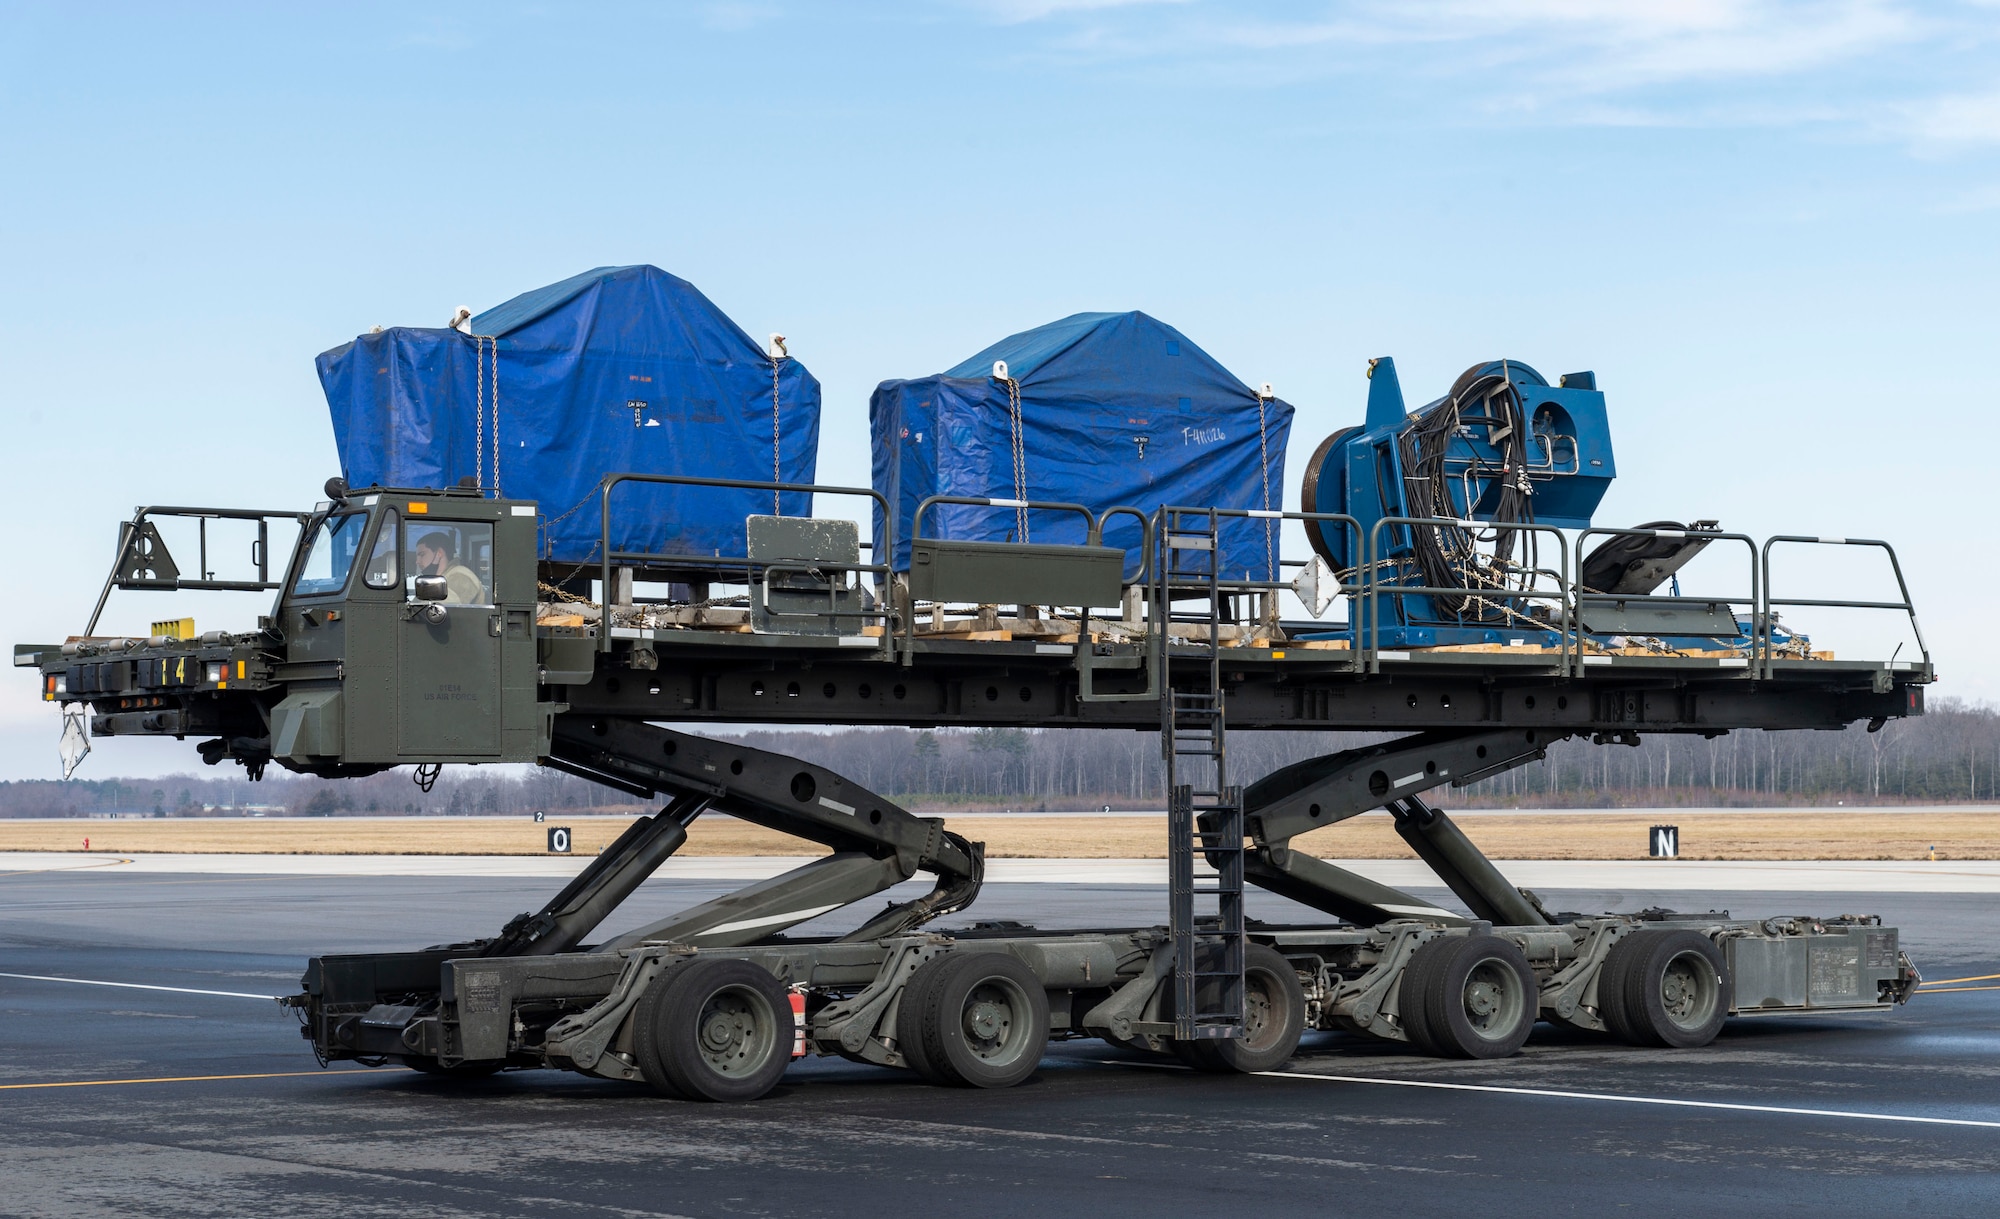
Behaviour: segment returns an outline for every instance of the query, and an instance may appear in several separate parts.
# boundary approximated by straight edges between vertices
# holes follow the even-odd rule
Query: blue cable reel
[[[1476,364],[1460,376],[1447,394],[1412,412],[1407,410],[1392,359],[1370,361],[1366,422],[1329,435],[1306,462],[1301,503],[1307,512],[1345,513],[1360,522],[1359,548],[1351,530],[1333,522],[1307,522],[1312,549],[1352,588],[1372,577],[1378,588],[1434,588],[1448,591],[1378,597],[1370,614],[1380,614],[1379,646],[1390,648],[1518,642],[1554,646],[1560,610],[1555,602],[1522,596],[1544,564],[1535,531],[1498,525],[1585,529],[1616,473],[1605,402],[1591,372],[1569,373],[1554,386],[1528,364],[1506,359]],[[1378,523],[1397,517],[1425,518],[1450,524]]]

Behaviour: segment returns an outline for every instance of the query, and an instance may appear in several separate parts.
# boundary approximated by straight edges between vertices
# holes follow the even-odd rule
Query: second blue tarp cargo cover
[[[870,402],[874,485],[897,512],[894,566],[908,569],[913,515],[926,496],[951,495],[1080,503],[1096,512],[1124,504],[1149,512],[1163,505],[1265,509],[1282,508],[1284,453],[1294,410],[1279,399],[1262,397],[1178,331],[1142,312],[1078,314],[1004,339],[939,375],[880,383]],[[1222,569],[1227,578],[1275,579],[1275,522],[1236,518],[1222,529]],[[923,535],[966,540],[1020,540],[1016,511],[940,504],[924,514]],[[1085,539],[1082,520],[1071,513],[1035,512],[1029,522],[1030,542],[1080,543]],[[1104,542],[1128,550],[1128,572],[1136,573],[1141,539],[1138,523],[1125,514],[1109,522]],[[1018,389],[1021,440],[1016,461],[1013,396],[993,368],[998,360]]]
[[[644,265],[596,269],[513,298],[470,319],[467,329],[397,327],[371,333],[321,355],[316,362],[331,411],[344,476],[351,486],[450,487],[469,477],[492,493],[539,501],[543,560],[584,564],[601,555],[598,481],[607,472],[632,472],[807,483],[815,477],[821,395],[818,381],[794,359],[774,359],[691,283]],[[612,550],[739,557],[745,551],[745,516],[772,511],[772,493],[626,484],[613,493]],[[786,493],[784,513],[810,513],[809,495]]]

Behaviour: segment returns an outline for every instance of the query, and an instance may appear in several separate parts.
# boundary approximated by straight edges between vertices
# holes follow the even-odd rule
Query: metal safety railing
[[[1399,602],[1410,596],[1473,596],[1498,603],[1515,600],[1547,601],[1555,604],[1554,622],[1536,622],[1532,626],[1511,628],[1554,631],[1558,640],[1557,668],[1566,675],[1575,671],[1582,646],[1574,634],[1571,612],[1570,545],[1560,528],[1528,522],[1490,522],[1451,518],[1388,516],[1376,519],[1369,531],[1367,553],[1353,630],[1355,646],[1360,651],[1359,672],[1380,672],[1381,602],[1386,598]],[[1382,582],[1381,574],[1386,561],[1382,553],[1382,530],[1395,526],[1452,527],[1476,531],[1508,531],[1537,536],[1545,533],[1555,537],[1560,555],[1558,568],[1515,566],[1514,572],[1531,577],[1534,582],[1524,587],[1471,588]],[[1554,579],[1554,591],[1539,588],[1542,578]]]
[[[1211,513],[1219,521],[1229,519],[1265,520],[1271,522],[1297,521],[1312,526],[1338,525],[1344,534],[1350,535],[1358,552],[1363,541],[1360,521],[1348,514],[1318,512],[1164,506],[1148,517],[1135,508],[1110,509],[1100,521],[1107,519],[1112,512],[1127,512],[1148,521],[1147,539],[1168,514]],[[1172,610],[1172,579],[1164,561],[1147,554],[1142,568],[1150,590],[1149,601],[1166,607],[1160,627],[1162,658],[1172,642],[1167,637],[1175,620]],[[1269,579],[1231,579],[1219,576],[1215,582],[1224,597],[1255,595],[1274,597],[1293,589],[1293,583],[1276,578],[1274,571]],[[1329,576],[1339,584],[1340,592],[1352,597],[1357,587],[1340,580],[1339,573],[1329,570]],[[1358,650],[1350,646],[1348,668],[1358,670]],[[1272,555],[1281,569],[1287,565],[1278,554]],[[1214,560],[1220,563],[1219,551]]]
[[[317,514],[310,512],[178,506],[145,506],[137,508],[131,520],[122,523],[114,561],[83,634],[93,634],[113,588],[132,590],[257,592],[279,589],[283,582],[270,579],[269,525],[272,520],[291,521],[304,529]],[[251,544],[250,564],[258,571],[256,580],[215,580],[210,565],[208,522],[212,520],[256,521],[258,534]],[[196,519],[198,539],[197,577],[182,578],[152,520],[158,518]]]
[[[887,539],[876,537],[867,544],[872,559],[882,560],[884,550],[893,559],[894,520],[885,497],[874,489],[818,484],[629,473],[606,475],[600,482],[600,573],[602,596],[598,651],[611,651],[614,567],[631,565],[671,571],[744,573],[746,585],[753,585],[773,571],[811,570],[876,576],[885,588],[891,582],[890,562],[846,563],[830,560],[809,563],[753,557],[614,550],[611,546],[613,492],[622,485],[643,484],[859,497],[870,499],[879,509]],[[882,601],[873,607],[830,608],[828,616],[835,618],[880,619],[882,626],[877,652],[886,660],[894,654],[893,607]],[[808,615],[792,610],[792,616],[823,616],[816,613]]]
[[[926,538],[923,529],[924,517],[935,506],[954,506],[1010,510],[1025,514],[1032,512],[1056,512],[1080,517],[1084,524],[1085,546],[1097,546],[1101,535],[1098,520],[1087,507],[1076,503],[953,495],[932,495],[920,501],[912,516],[911,526],[912,566],[916,560],[916,546]],[[903,653],[906,663],[915,651],[916,617],[912,600],[911,611],[905,616]],[[1078,656],[1089,648],[1088,618],[1090,606],[1081,606],[1083,616],[1078,635]],[[1005,545],[1012,539],[989,544]]]
[[[1079,701],[1085,703],[1141,701],[1156,700],[1159,694],[1160,667],[1143,661],[1144,647],[1134,644],[1126,655],[1099,655],[1097,642],[1092,641],[1090,607],[1081,607],[1077,657]],[[1117,505],[1106,509],[1095,518],[1094,535],[1102,545],[1112,517],[1130,516],[1138,523],[1140,548],[1139,570],[1129,574],[1121,564],[1121,590],[1146,582],[1153,565],[1153,520],[1141,509],[1127,505]],[[1147,679],[1141,690],[1104,693],[1096,689],[1096,673],[1106,670],[1131,670],[1143,669]]]
[[[1772,642],[1774,622],[1773,612],[1776,607],[1810,607],[1901,612],[1907,616],[1921,659],[1913,663],[1929,673],[1931,659],[1898,557],[1892,545],[1879,539],[1794,535],[1775,535],[1764,542],[1756,557],[1758,576],[1764,594],[1763,603],[1753,625],[1753,663],[1760,676],[1771,677],[1777,659]],[[1878,548],[1887,556],[1901,597],[1900,601],[1863,601],[1846,599],[1780,598],[1771,596],[1770,554],[1779,545],[1810,545]],[[1883,664],[1887,667],[1895,664],[1893,656]]]
[[[1232,519],[1298,522],[1310,529],[1339,528],[1360,560],[1354,570],[1327,573],[1349,604],[1345,664],[1328,654],[1324,668],[1364,676],[1381,672],[1382,659],[1401,650],[1381,647],[1384,622],[1411,597],[1473,597],[1493,603],[1514,620],[1495,629],[1540,630],[1553,636],[1557,650],[1552,666],[1567,677],[1581,673],[1588,630],[1589,610],[1625,601],[1655,607],[1702,607],[1750,615],[1748,671],[1767,678],[1781,659],[1773,633],[1773,611],[1783,608],[1855,609],[1902,613],[1909,621],[1921,657],[1904,665],[1929,671],[1931,659],[1895,548],[1883,540],[1778,534],[1761,542],[1749,534],[1719,531],[1592,527],[1568,535],[1559,527],[1533,522],[1497,522],[1463,518],[1386,516],[1364,525],[1352,514],[1165,505],[1151,512],[1123,504],[1095,514],[1079,503],[938,494],[921,500],[911,518],[912,543],[926,539],[923,522],[941,506],[1062,514],[1082,520],[1086,546],[1102,546],[1114,518],[1129,516],[1138,527],[1140,556],[1136,572],[1128,559],[1121,571],[1121,588],[1143,587],[1147,594],[1146,689],[1099,694],[1092,687],[1091,670],[1137,667],[1136,658],[1098,657],[1091,639],[1092,606],[1080,606],[1076,651],[1084,701],[1129,701],[1155,698],[1173,648],[1175,587],[1153,537],[1168,514],[1203,513],[1216,521],[1217,551],[1209,561],[1221,562],[1221,522]],[[808,612],[771,606],[771,617],[859,618],[882,624],[880,653],[911,658],[917,637],[915,607],[898,603],[894,568],[896,519],[884,495],[871,488],[671,475],[615,474],[601,480],[600,579],[609,601],[614,567],[629,565],[696,571],[744,571],[747,583],[781,572],[845,572],[874,577],[885,594],[877,604]],[[629,483],[864,497],[876,504],[883,535],[862,544],[873,561],[849,564],[609,549],[613,491]],[[1747,589],[1719,595],[1634,595],[1603,592],[1582,585],[1582,569],[1591,540],[1605,537],[1696,538],[1745,546]],[[1554,538],[1556,564],[1514,564],[1502,569],[1520,584],[1473,587],[1406,583],[1414,562],[1408,530],[1438,527]],[[1779,597],[1772,594],[1772,550],[1793,544],[1877,547],[1888,556],[1900,600]],[[307,514],[161,507],[142,509],[121,538],[121,559],[147,514],[224,518],[309,520]],[[1296,586],[1270,571],[1265,579],[1227,577],[1201,580],[1225,598],[1276,597]],[[278,587],[260,565],[260,582],[119,583],[115,568],[104,595],[114,586],[265,589]],[[1537,618],[1508,602],[1549,603],[1554,612]],[[1273,551],[1269,557],[1281,570],[1306,566]],[[609,625],[599,635],[599,648],[609,648]],[[1467,626],[1496,626],[1473,616]]]
[[[1740,606],[1750,614],[1752,642],[1749,667],[1755,667],[1755,631],[1763,616],[1762,591],[1756,540],[1750,535],[1724,531],[1591,527],[1578,532],[1574,550],[1575,568],[1572,581],[1575,592],[1571,620],[1579,642],[1588,634],[1584,617],[1587,606],[1638,602],[1648,607],[1668,606],[1694,608],[1724,606],[1734,623],[1734,610]],[[1591,590],[1582,583],[1582,569],[1587,559],[1585,541],[1594,536],[1659,538],[1668,540],[1697,539],[1707,542],[1740,542],[1745,546],[1748,589],[1746,596],[1622,594]]]

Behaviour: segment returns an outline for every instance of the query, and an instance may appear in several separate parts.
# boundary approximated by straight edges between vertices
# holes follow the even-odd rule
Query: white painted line
[[[1068,655],[1075,651],[1075,645],[1059,644],[1036,644],[1036,654],[1043,655]]]
[[[839,647],[875,647],[881,642],[877,638],[864,635],[862,636],[839,636]]]
[[[1716,661],[1719,667],[1730,668],[1730,667],[1741,668],[1747,668],[1749,663],[1748,658],[1721,658]]]
[[[1390,913],[1415,917],[1438,918],[1457,920],[1463,917],[1437,907],[1381,904],[1380,908]]]
[[[718,934],[802,921],[838,908],[843,902],[763,917],[716,925],[696,934]]]
[[[855,815],[855,807],[823,796],[817,801],[823,806],[843,814],[851,816]]]
[[[1420,771],[1402,777],[1395,780],[1394,786],[1398,788],[1419,781],[1425,777],[1425,772]]]
[[[1651,1097],[1504,1086],[1332,1075],[1303,1072],[1267,1071],[1255,1073],[1266,1077],[1527,1096],[1798,1116],[1823,1117],[1993,1129],[2000,1129],[2000,1120],[1963,1119],[1711,1101]]]
[[[271,1001],[282,997],[268,995],[143,984],[12,973],[0,973],[0,977],[27,980],[70,983],[74,984],[229,997],[236,997]]]

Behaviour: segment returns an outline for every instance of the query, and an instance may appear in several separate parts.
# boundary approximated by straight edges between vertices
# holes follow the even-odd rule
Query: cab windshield
[[[367,518],[365,513],[355,512],[328,517],[324,520],[319,531],[312,539],[293,589],[293,595],[313,595],[339,592],[345,586],[361,544]]]

